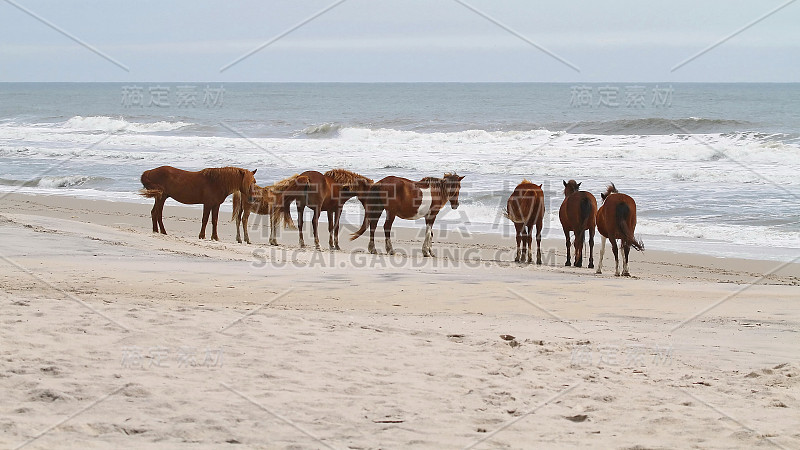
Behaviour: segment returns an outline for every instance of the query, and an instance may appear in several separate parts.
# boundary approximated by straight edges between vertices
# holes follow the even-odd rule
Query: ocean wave
[[[99,184],[113,181],[112,179],[104,177],[81,175],[70,175],[68,176],[44,176],[26,180],[21,180],[0,178],[0,185],[9,186],[34,187],[54,189],[52,188],[78,188],[95,186]]]
[[[652,117],[650,118],[637,118],[579,122],[568,126],[569,133],[609,135],[663,135],[697,133],[703,134],[710,133],[722,133],[739,132],[753,129],[757,124],[746,121],[727,119],[714,119],[694,117],[673,119]]]
[[[299,133],[295,134],[296,137],[302,135],[310,137],[319,138],[332,137],[337,136],[339,132],[342,128],[342,125],[335,123],[325,123],[318,125],[312,125],[305,128]]]
[[[194,124],[179,121],[175,122],[160,121],[148,123],[130,122],[122,118],[115,118],[104,116],[74,116],[61,124],[61,128],[78,131],[98,131],[110,133],[123,131],[139,133],[165,132],[174,131]]]

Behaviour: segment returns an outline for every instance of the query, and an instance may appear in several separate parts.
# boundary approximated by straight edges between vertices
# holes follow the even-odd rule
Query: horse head
[[[443,193],[448,200],[449,198],[450,204],[452,209],[457,209],[459,205],[459,197],[461,185],[461,181],[466,176],[459,176],[455,173],[445,173],[443,179],[444,191]]]
[[[579,183],[574,180],[569,180],[569,182],[565,181],[562,180],[563,183],[565,188],[564,189],[564,194],[566,198],[574,193],[579,191],[580,185],[583,183]]]
[[[247,199],[248,203],[254,203],[256,200],[254,194],[256,191],[256,182],[254,176],[257,170],[250,171],[245,169],[241,169],[242,175],[242,180],[240,188],[241,193],[243,198]]]

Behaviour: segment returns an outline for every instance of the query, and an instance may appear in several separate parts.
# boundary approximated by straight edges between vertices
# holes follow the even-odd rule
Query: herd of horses
[[[368,252],[376,253],[374,238],[379,219],[386,212],[384,227],[386,253],[392,254],[391,229],[395,218],[410,220],[425,218],[426,231],[422,249],[424,256],[432,256],[433,224],[440,210],[449,202],[452,209],[458,209],[462,176],[447,172],[441,178],[426,177],[418,181],[392,176],[377,181],[344,169],[334,169],[324,173],[309,171],[294,175],[270,186],[258,187],[255,181],[255,171],[235,167],[209,168],[194,172],[163,166],[143,172],[141,195],[156,200],[151,212],[153,232],[166,234],[163,222],[163,205],[168,198],[187,204],[204,204],[200,239],[204,239],[209,214],[212,220],[211,239],[218,240],[217,230],[219,207],[229,195],[233,195],[233,219],[236,223],[237,242],[242,243],[241,227],[245,243],[249,244],[248,221],[250,213],[270,215],[270,245],[277,245],[276,231],[281,225],[298,230],[300,247],[304,247],[303,224],[305,207],[313,211],[312,225],[315,248],[320,249],[318,230],[319,217],[323,211],[328,214],[329,248],[339,250],[339,236],[340,220],[344,204],[355,196],[365,210],[362,226],[350,236],[352,241],[370,230]],[[618,251],[621,246],[624,259],[621,276],[629,276],[628,259],[630,249],[644,250],[643,242],[634,236],[636,221],[636,204],[630,196],[618,192],[613,183],[601,194],[602,204],[599,210],[594,195],[579,188],[581,183],[564,181],[564,199],[558,213],[566,239],[566,266],[582,267],[584,238],[587,231],[589,235],[589,251],[588,268],[594,268],[593,253],[595,228],[601,234],[602,242],[596,273],[601,273],[606,241],[610,239],[616,265],[616,275],[620,276]],[[532,263],[532,233],[536,226],[536,264],[542,264],[541,235],[546,203],[541,186],[524,179],[508,198],[505,216],[514,223],[516,231],[516,262]],[[294,226],[290,211],[292,202],[297,207],[298,226]],[[569,253],[574,245],[573,263]],[[570,233],[574,233],[574,242],[570,243]]]

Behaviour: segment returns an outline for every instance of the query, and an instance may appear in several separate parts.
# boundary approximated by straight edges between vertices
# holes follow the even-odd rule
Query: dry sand
[[[237,244],[227,214],[221,222],[220,242],[198,241],[200,211],[168,202],[164,220],[169,236],[152,235],[147,205],[10,194],[0,199],[0,320],[0,448],[38,448],[469,448],[800,448],[800,265],[660,252],[631,253],[631,278],[615,278],[610,250],[601,276],[586,268],[565,268],[562,238],[543,241],[545,266],[513,264],[513,239],[490,235],[437,234],[434,246],[438,258],[422,258],[420,229],[395,229],[395,248],[410,256],[366,255],[366,237],[350,243],[342,231],[342,252],[298,250],[296,232],[281,230],[279,247],[266,246],[268,230],[251,229],[252,245]],[[323,247],[327,246],[327,230],[320,231]],[[376,247],[383,249],[382,228]],[[306,242],[313,242],[307,222]]]

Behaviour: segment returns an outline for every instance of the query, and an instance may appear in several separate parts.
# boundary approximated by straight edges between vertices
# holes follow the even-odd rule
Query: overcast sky
[[[462,2],[497,21],[499,26],[455,0],[347,0],[299,28],[223,71],[224,67],[333,4],[335,0],[270,0],[214,1],[192,0],[96,0],[90,1],[0,0],[0,81],[426,81],[607,82],[619,81],[800,82],[800,1],[774,0],[573,1],[467,0]],[[674,71],[677,65],[787,2],[780,10]],[[45,24],[42,20],[97,49],[102,57]],[[43,20],[36,19],[10,3],[18,5]]]

